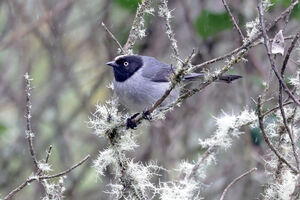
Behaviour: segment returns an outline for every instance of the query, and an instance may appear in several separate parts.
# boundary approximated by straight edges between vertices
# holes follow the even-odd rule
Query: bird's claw
[[[142,116],[143,118],[150,121],[151,119],[152,121],[152,118],[150,113],[147,109],[146,111],[143,111]]]
[[[126,124],[126,128],[129,129],[135,129],[137,126],[137,124],[135,120],[134,120],[139,114],[140,113],[135,113],[134,115],[128,118],[127,117]]]

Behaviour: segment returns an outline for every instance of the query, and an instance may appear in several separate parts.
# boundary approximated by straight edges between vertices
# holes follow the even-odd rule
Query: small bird
[[[144,111],[152,106],[165,92],[169,86],[169,79],[176,70],[176,67],[159,61],[153,57],[137,55],[125,55],[116,57],[112,62],[105,63],[113,68],[114,74],[114,79],[113,83],[115,92],[121,104],[125,106],[130,112],[139,112]],[[176,87],[164,101],[161,105],[163,107],[168,105],[176,101],[180,94],[180,87]],[[203,73],[193,73],[185,75],[184,82],[188,83],[189,82],[203,79],[205,74]],[[219,78],[219,81],[229,83],[237,79],[242,78],[242,76],[236,75],[224,75]]]

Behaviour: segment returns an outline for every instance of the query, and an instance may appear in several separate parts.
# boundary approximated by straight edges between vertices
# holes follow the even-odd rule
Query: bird
[[[124,106],[131,112],[138,112],[145,111],[149,108],[159,99],[160,99],[165,92],[169,87],[171,77],[176,70],[176,67],[159,61],[154,57],[138,55],[139,54],[134,54],[130,55],[124,55],[118,56],[112,61],[105,63],[113,68],[114,76],[113,84],[115,93],[118,98],[120,104]],[[180,94],[180,86],[174,88],[166,99],[162,103],[159,107],[164,107],[171,104],[177,100]],[[189,83],[193,81],[201,80],[205,77],[205,73],[191,73],[184,76],[183,81],[185,83]],[[243,77],[239,75],[224,75],[219,78],[219,81],[229,83]]]

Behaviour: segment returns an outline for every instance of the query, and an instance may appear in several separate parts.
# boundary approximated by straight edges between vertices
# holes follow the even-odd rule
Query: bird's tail
[[[192,73],[185,76],[185,78],[186,81],[197,81],[202,80],[203,82],[205,75],[204,73]],[[238,75],[222,75],[222,77],[221,75],[217,81],[219,82],[223,82],[230,83],[235,80],[242,78],[242,76]]]
[[[219,77],[218,81],[222,82],[231,83],[231,82],[241,78],[243,77],[239,75],[223,75]]]

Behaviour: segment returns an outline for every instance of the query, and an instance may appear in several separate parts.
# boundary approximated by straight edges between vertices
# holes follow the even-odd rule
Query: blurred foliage
[[[0,123],[0,134],[3,134],[7,129],[5,125]]]
[[[261,131],[258,127],[254,127],[256,128],[251,128],[250,132],[252,143],[257,146],[259,146],[260,145],[263,138]]]
[[[278,5],[283,6],[285,8],[289,7],[290,3],[291,5],[291,0],[270,0],[271,3],[274,4],[274,7]],[[297,18],[295,19],[300,20],[300,5],[298,5],[300,4],[296,5],[294,9],[292,10],[291,17],[293,18]]]
[[[232,28],[232,24],[230,20],[229,16],[227,12],[218,13],[214,13],[210,11],[206,10],[203,10],[196,20],[196,24],[195,24],[197,32],[199,33],[201,37],[205,38],[216,35],[218,33],[224,30]]]
[[[141,1],[142,0],[113,0],[113,2],[124,8],[125,8],[131,11],[131,12],[135,12],[138,6]]]

